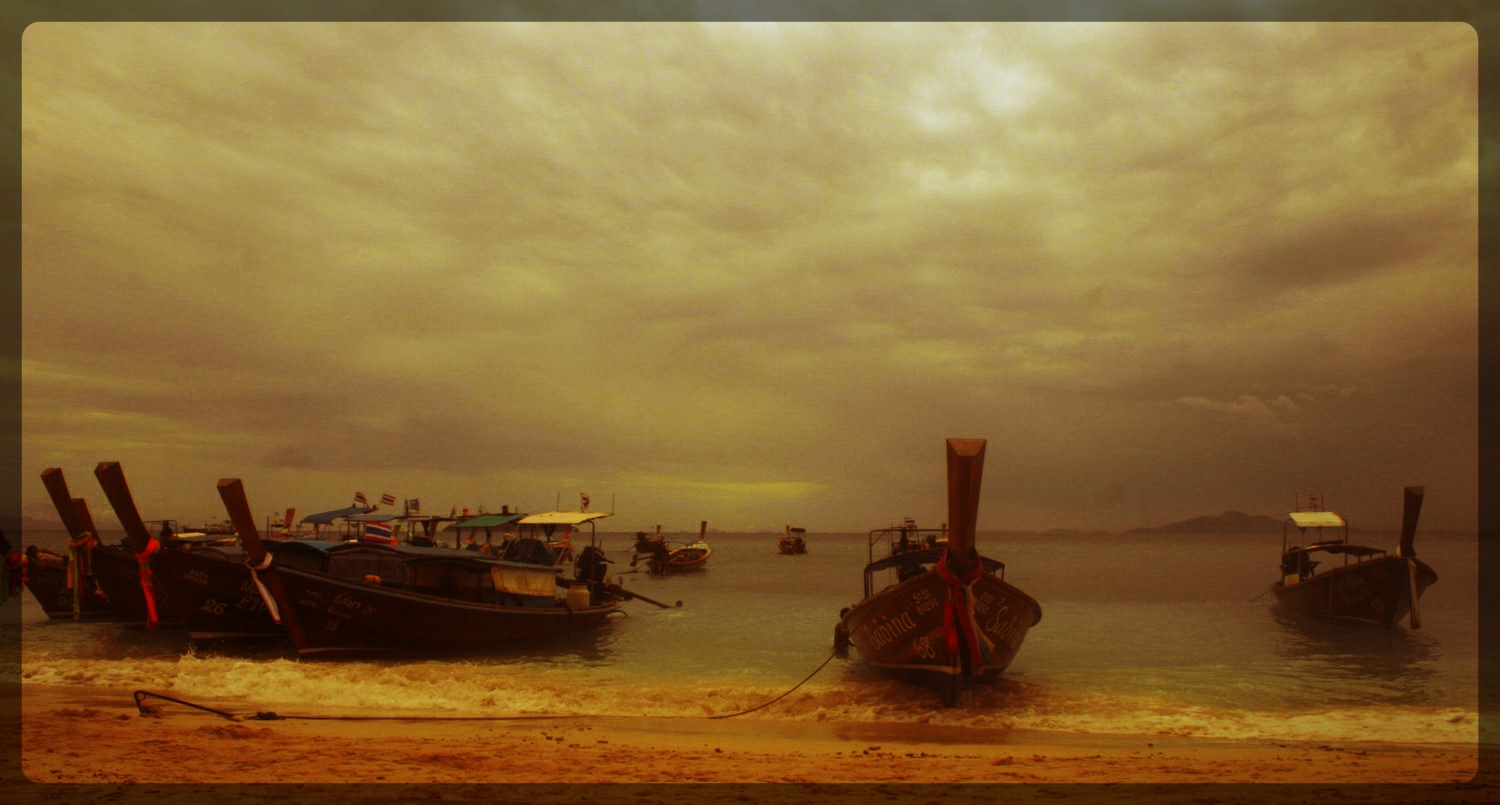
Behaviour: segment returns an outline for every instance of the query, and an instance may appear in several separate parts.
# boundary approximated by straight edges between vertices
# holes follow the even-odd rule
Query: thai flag
[[[395,540],[392,536],[392,528],[388,523],[366,522],[364,525],[364,538],[366,541],[377,542],[387,544],[395,544]]]
[[[364,494],[360,491],[356,491],[354,498],[355,505],[360,506],[367,506],[367,500]]]
[[[409,501],[409,511],[413,514],[420,514],[420,500],[414,498]]]
[[[395,496],[389,493],[384,493],[380,500],[381,505],[389,506],[394,504],[396,500]]]
[[[580,493],[581,503],[581,511],[587,511],[590,501],[590,499],[587,493]]]

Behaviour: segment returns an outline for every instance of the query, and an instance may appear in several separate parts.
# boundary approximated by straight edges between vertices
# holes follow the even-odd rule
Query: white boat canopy
[[[1291,512],[1289,517],[1298,528],[1328,528],[1343,527],[1347,524],[1341,516],[1329,511],[1310,511],[1308,512]]]
[[[516,522],[520,524],[540,524],[544,525],[555,524],[575,525],[605,517],[610,516],[609,512],[573,512],[557,511],[529,515]]]

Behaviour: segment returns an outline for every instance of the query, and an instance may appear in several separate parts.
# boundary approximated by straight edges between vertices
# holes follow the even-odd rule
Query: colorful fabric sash
[[[77,620],[81,614],[81,597],[85,578],[90,575],[89,569],[92,547],[98,542],[91,532],[83,532],[78,538],[68,540],[69,556],[68,570],[65,576],[66,588],[72,591],[71,600],[74,619]]]
[[[960,649],[959,630],[962,630],[968,649],[972,675],[981,673],[988,654],[974,619],[972,583],[978,579],[982,571],[982,563],[976,561],[972,569],[961,576],[956,576],[947,566],[948,555],[945,550],[936,567],[936,571],[947,585],[944,614],[944,627],[947,650],[951,656],[957,656]]]
[[[245,564],[250,571],[253,580],[275,624],[281,625],[282,621],[274,598],[259,576],[257,571],[264,571],[270,568],[272,564],[272,556],[268,551],[259,565],[252,565],[248,560]]]
[[[139,569],[140,579],[147,610],[147,618],[146,629],[155,630],[159,619],[154,594],[153,572],[149,564],[150,557],[160,550],[160,542],[155,538],[151,538],[145,549],[136,555]]]

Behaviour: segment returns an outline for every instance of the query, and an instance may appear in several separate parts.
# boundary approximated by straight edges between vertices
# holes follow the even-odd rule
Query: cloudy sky
[[[580,491],[616,513],[609,530],[777,529],[864,531],[910,516],[931,524],[944,518],[944,437],[988,438],[980,529],[1132,529],[1231,509],[1281,517],[1299,492],[1319,491],[1358,528],[1397,529],[1402,485],[1427,485],[1424,528],[1473,529],[1477,522],[1477,36],[1466,24],[886,24],[39,24],[23,36],[23,513],[55,518],[38,475],[56,465],[98,514],[108,507],[91,472],[99,460],[121,461],[145,518],[220,519],[217,479],[242,477],[257,514],[339,508],[356,492],[420,498],[425,509],[577,506]]]

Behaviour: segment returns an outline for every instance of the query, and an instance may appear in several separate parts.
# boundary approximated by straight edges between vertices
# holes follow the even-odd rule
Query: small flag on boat
[[[587,493],[580,492],[581,504],[581,511],[587,511],[590,501],[590,499]]]
[[[292,525],[296,508],[289,508],[286,513],[283,528],[288,528]]]
[[[420,514],[420,500],[414,498],[409,501],[409,511],[413,514]]]
[[[354,497],[354,503],[358,506],[363,506],[367,505],[367,500],[364,494],[360,491],[356,491]]]
[[[370,522],[364,523],[364,536],[366,541],[378,542],[388,544],[394,544],[395,540],[392,536],[392,529],[390,524],[386,523]]]
[[[384,493],[381,497],[379,504],[389,506],[394,505],[396,501],[396,497],[389,493]]]

